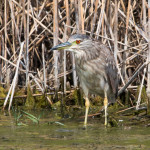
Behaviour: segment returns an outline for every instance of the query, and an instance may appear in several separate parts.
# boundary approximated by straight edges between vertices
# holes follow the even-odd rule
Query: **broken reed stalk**
[[[127,65],[126,60],[129,54],[127,51],[125,50],[127,50],[127,46],[125,45],[128,45],[128,31],[129,21],[130,13],[130,9],[131,5],[130,7],[131,0],[129,0],[128,3],[127,13],[126,22],[126,27],[124,40],[125,46],[124,47],[124,51],[126,51],[126,52],[123,53],[123,61],[124,61],[122,69],[123,79],[124,77],[125,81],[126,83],[128,79],[127,71],[126,71],[127,69]]]
[[[24,42],[22,42],[21,45],[21,47],[18,60],[17,62],[17,66],[15,75],[13,81],[12,91],[10,99],[9,106],[8,111],[9,109],[9,112],[11,107],[14,94],[16,85],[17,84],[18,74],[19,66],[22,53],[24,44]]]
[[[92,26],[91,32],[90,36],[92,36],[94,31],[96,19],[97,19],[97,14],[98,4],[98,0],[95,1],[95,5],[94,16],[91,24]]]
[[[124,112],[128,110],[136,108],[136,106],[133,106],[128,108],[118,111],[117,113],[116,111],[116,114]],[[142,103],[141,106],[146,104],[147,103]]]
[[[66,94],[66,85],[67,87],[66,83],[67,81],[66,74],[66,65],[67,67],[66,62],[66,51],[64,51],[64,88],[63,86],[64,90],[64,94]],[[68,0],[65,0],[66,14],[66,20],[67,18],[66,23],[68,25],[70,25],[70,12]],[[64,38],[63,36],[65,42],[67,39],[67,33],[69,36],[71,32],[70,28],[69,28],[66,26],[65,25]]]
[[[145,33],[146,31],[146,9],[145,2],[147,1],[143,0],[142,1],[142,6],[143,18],[142,22],[144,29]]]
[[[138,32],[148,43],[149,39],[148,37],[143,30],[139,28],[136,24],[135,25],[130,17],[129,22]],[[126,19],[127,16],[119,9],[118,10],[119,14]]]
[[[34,74],[29,73],[29,77],[31,77],[39,88],[41,91],[43,95],[45,91],[44,87],[43,89],[42,87],[38,81],[39,80],[32,75]],[[51,106],[53,104],[51,100],[49,98],[45,92],[45,96]]]
[[[77,76],[75,68],[75,57],[73,52],[71,52],[72,62],[73,78],[73,85],[75,89],[77,86]],[[77,0],[74,1],[75,9],[75,20],[77,28],[77,33],[80,33],[79,23],[79,19],[78,8],[78,4],[77,6],[78,2]]]
[[[78,5],[79,19],[79,29],[80,33],[84,33],[84,24],[83,11],[82,2],[83,4],[82,0],[80,0],[79,2],[78,0]]]
[[[98,23],[96,33],[98,36],[100,33],[100,31],[101,27],[104,14],[105,7],[106,1],[107,0],[102,0],[102,4],[101,11]],[[97,35],[97,40],[99,38]]]
[[[29,46],[29,12],[30,0],[28,0],[27,11],[27,21],[26,28],[27,26],[25,39],[26,45],[26,87],[28,87],[29,79],[29,50],[28,52]]]
[[[51,34],[53,34],[53,32],[49,29],[36,18],[29,13],[29,16],[35,21],[39,24],[40,24],[41,28],[42,27]],[[20,4],[18,3],[14,0],[12,0],[16,5],[22,9],[22,6],[18,5]],[[27,10],[25,10],[25,13],[28,14]],[[59,37],[58,39],[61,41],[62,41]]]
[[[138,98],[136,108],[136,110],[138,110],[140,105],[141,99],[141,95],[143,87],[145,77],[146,71],[146,66],[144,69],[144,72],[142,80],[140,87]]]
[[[134,74],[131,78],[126,84],[126,85],[119,90],[118,95],[118,96],[124,92],[125,90],[132,82],[136,77],[141,70],[143,70],[143,69],[147,64],[147,62],[145,62]],[[148,65],[150,63],[149,61]]]
[[[4,29],[5,35],[5,41],[4,54],[5,59],[7,59],[7,4],[8,4],[7,0],[5,0],[4,4],[5,2],[4,6],[5,4],[4,8],[5,7],[4,15],[5,23],[5,31]],[[7,70],[7,62],[3,63],[5,64],[5,69]],[[6,85],[9,86],[8,83],[9,85],[8,81],[6,81],[4,81],[8,84]],[[8,76],[7,72],[6,70],[6,76],[7,76]],[[8,78],[6,77],[5,79],[5,80]]]
[[[148,71],[147,76],[148,76],[147,79],[147,88],[148,102],[148,114],[150,114],[150,64],[148,64],[148,69],[147,73]],[[148,0],[148,34],[149,38],[148,47],[148,52],[147,56],[148,58],[148,62],[150,62],[150,0]]]
[[[58,0],[53,0],[53,10],[54,14],[52,15],[54,15],[53,22],[53,31],[54,35],[53,42],[53,46],[56,46],[58,43],[58,38],[59,34],[58,29],[59,29],[58,22]],[[57,77],[58,75],[59,66],[57,65],[59,65],[58,62],[59,53],[58,51],[54,51],[53,53],[54,61],[54,68],[55,82],[55,86],[54,86],[57,90],[59,86],[59,82]]]
[[[10,91],[11,92],[10,103],[9,101],[9,106],[8,110],[10,110],[12,103],[13,98],[15,90],[15,87],[17,83],[16,82],[18,77],[18,73],[20,61],[23,49],[24,43],[25,42],[22,42],[20,48],[19,58],[18,58],[16,71],[15,74],[13,81],[8,93],[3,106],[3,109],[5,109],[8,99],[10,95]]]
[[[6,59],[2,56],[0,56],[0,59],[5,61],[10,64],[16,68],[17,66],[17,65]],[[25,72],[27,71],[20,68],[19,69],[20,71]],[[2,68],[2,70],[3,70],[3,69]]]
[[[42,51],[43,65],[43,81],[44,85],[43,83],[44,88],[44,92],[46,88],[46,74],[45,61],[45,55],[44,57],[45,49],[45,45],[46,44],[42,43]]]
[[[64,51],[64,88],[63,86],[64,90],[64,94],[66,94],[66,80],[67,82],[66,77],[66,51]],[[64,39],[66,39],[65,37]]]
[[[80,33],[79,20],[78,6],[78,0],[74,0],[75,12],[75,22],[76,20],[77,33]]]
[[[118,37],[118,31],[117,33],[118,25],[118,0],[115,0],[115,16],[114,29],[114,56],[116,64],[117,64],[117,60],[118,48],[118,43],[117,45]]]
[[[29,73],[29,75],[35,82],[37,86],[38,86],[42,93],[44,93],[44,90],[38,81],[36,77],[33,76],[33,74]]]

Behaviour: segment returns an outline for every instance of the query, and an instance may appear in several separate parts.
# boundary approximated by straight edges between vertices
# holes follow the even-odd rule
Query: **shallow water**
[[[123,124],[118,127],[106,128],[104,127],[103,123],[101,123],[99,119],[89,119],[87,129],[83,128],[83,120],[75,119],[61,119],[56,113],[48,111],[44,111],[38,112],[35,111],[29,112],[37,117],[41,114],[41,117],[38,125],[29,119],[24,117],[18,121],[25,124],[21,126],[16,125],[16,121],[12,112],[9,116],[8,114],[0,113],[0,150],[32,150],[36,149],[45,150],[86,150],[84,149],[93,150],[150,150],[150,128],[142,126],[124,126]]]

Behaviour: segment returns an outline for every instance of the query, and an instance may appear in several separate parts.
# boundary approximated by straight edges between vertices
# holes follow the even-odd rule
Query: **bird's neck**
[[[77,53],[75,53],[75,59],[76,67],[81,67],[87,60],[86,54],[83,50],[83,52]]]

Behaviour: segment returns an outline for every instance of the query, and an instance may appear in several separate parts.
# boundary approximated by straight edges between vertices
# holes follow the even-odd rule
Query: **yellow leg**
[[[104,102],[105,114],[105,127],[107,124],[107,110],[108,102],[107,95],[105,95]]]
[[[85,100],[85,104],[86,108],[85,115],[84,125],[86,126],[87,124],[88,112],[90,104],[89,100],[86,96]]]

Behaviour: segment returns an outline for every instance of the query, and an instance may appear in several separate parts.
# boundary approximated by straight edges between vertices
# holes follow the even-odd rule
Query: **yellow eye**
[[[76,40],[76,44],[80,44],[81,41],[80,40]]]

